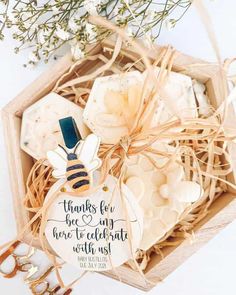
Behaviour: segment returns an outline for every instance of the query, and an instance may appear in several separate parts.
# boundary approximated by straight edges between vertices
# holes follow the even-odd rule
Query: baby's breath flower
[[[175,26],[176,22],[180,19],[191,5],[192,0],[165,1],[155,2],[148,0],[49,0],[45,1],[27,0],[16,0],[13,8],[11,10],[10,0],[0,0],[0,40],[4,39],[4,31],[8,28],[12,29],[12,37],[19,43],[15,49],[16,54],[22,48],[29,46],[32,49],[27,66],[37,64],[41,57],[47,62],[51,56],[55,54],[58,49],[72,40],[75,40],[71,46],[71,52],[76,59],[82,58],[86,53],[85,49],[87,45],[103,39],[112,33],[108,30],[88,23],[88,15],[99,15],[120,26],[126,28],[129,36],[139,38],[146,34],[146,39],[154,41],[158,37],[162,22],[168,17],[166,24],[169,29]],[[174,19],[169,18],[170,14],[177,8],[182,12]],[[153,35],[153,31],[158,32],[157,35]],[[154,26],[158,30],[153,30]]]
[[[91,15],[96,15],[98,14],[97,10],[97,6],[102,2],[99,0],[85,0],[84,3],[84,7],[87,12]]]
[[[40,44],[44,44],[46,40],[47,32],[42,31],[44,30],[39,30],[41,31],[38,33],[38,40]]]
[[[56,33],[56,36],[60,39],[64,41],[69,39],[70,37],[70,33],[63,29],[59,27],[58,27],[55,33]]]
[[[69,27],[72,32],[75,33],[77,32],[79,28],[78,21],[75,17],[73,17],[69,20],[68,25]]]
[[[78,60],[84,57],[85,55],[85,53],[83,49],[82,48],[81,44],[78,42],[73,45],[71,45],[71,53],[74,59],[77,60]]]
[[[88,36],[88,40],[90,41],[95,40],[97,36],[96,28],[97,27],[89,23],[87,23],[85,28],[87,36]]]

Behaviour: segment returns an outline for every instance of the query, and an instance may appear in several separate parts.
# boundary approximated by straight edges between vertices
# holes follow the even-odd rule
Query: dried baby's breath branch
[[[4,38],[3,34],[6,28],[12,28],[13,34],[13,38],[18,41],[18,45],[15,49],[16,54],[22,49],[30,47],[32,50],[29,56],[29,64],[34,66],[41,58],[46,61],[60,48],[66,44],[70,44],[72,53],[75,59],[80,59],[86,54],[85,49],[87,45],[102,40],[111,34],[109,30],[100,28],[88,22],[89,15],[100,15],[113,22],[120,27],[126,27],[129,35],[138,38],[148,34],[148,40],[155,41],[159,35],[164,21],[170,29],[179,21],[191,5],[191,0],[168,0],[164,1],[140,0],[49,0],[45,1],[29,0],[18,0],[14,1],[6,0],[0,0],[0,3],[3,7],[0,13],[0,39]],[[175,12],[175,18],[168,18]]]

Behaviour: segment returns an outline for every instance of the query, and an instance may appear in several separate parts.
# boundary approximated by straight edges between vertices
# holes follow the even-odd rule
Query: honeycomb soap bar
[[[82,138],[86,137],[90,132],[82,120],[82,108],[81,108],[72,102],[55,93],[50,93],[32,105],[24,111],[22,120],[21,137],[21,148],[27,153],[36,159],[46,158],[46,152],[50,150],[54,150],[58,144],[63,144],[63,138],[60,130],[59,119],[67,117],[73,117],[77,125]]]
[[[160,169],[157,169],[151,161],[141,154],[130,156],[127,162],[127,169],[125,179],[125,183],[136,197],[139,204],[143,211],[144,219],[144,228],[140,249],[147,250],[158,241],[179,222],[183,211],[188,208],[190,204],[198,200],[202,195],[202,193],[200,185],[194,182],[185,180],[183,167],[174,162],[163,168],[162,167],[166,164],[168,160],[166,157],[154,156],[153,159]],[[156,148],[160,151],[167,152],[174,149],[166,143],[157,143]]]

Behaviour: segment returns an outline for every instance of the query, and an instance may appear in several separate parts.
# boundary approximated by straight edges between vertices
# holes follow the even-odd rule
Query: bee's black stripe
[[[66,171],[68,172],[69,171],[77,169],[84,169],[85,168],[83,164],[77,164],[67,167]]]
[[[84,171],[79,171],[81,172],[78,172],[68,176],[67,179],[69,181],[75,179],[79,177],[83,177],[88,176],[88,173]]]
[[[73,185],[73,189],[75,189],[79,188],[84,185],[88,185],[89,184],[89,180],[81,180],[77,182]]]

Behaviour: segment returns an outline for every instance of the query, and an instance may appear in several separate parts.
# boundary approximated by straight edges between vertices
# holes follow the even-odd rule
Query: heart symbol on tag
[[[83,214],[82,217],[82,221],[83,221],[85,226],[90,224],[93,218],[91,214]]]
[[[105,192],[101,186],[92,194],[77,198],[65,193],[60,193],[57,198],[48,210],[47,222],[45,230],[45,235],[51,247],[63,260],[76,266],[82,270],[95,271],[105,271],[119,266],[133,257],[133,253],[138,249],[142,237],[143,227],[143,214],[133,194],[125,184],[121,186],[122,194],[117,185],[117,179],[109,174],[104,184],[108,188]],[[65,183],[65,179],[61,179],[52,186],[46,197],[46,203],[54,193],[63,185],[68,192],[71,188]],[[130,221],[130,228],[127,227],[127,221]]]

